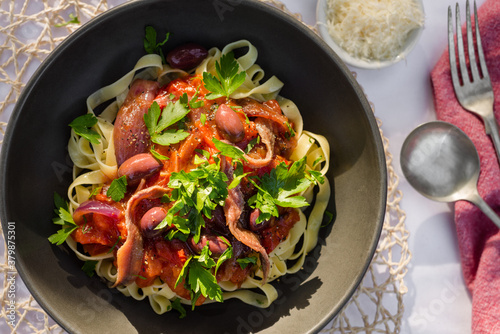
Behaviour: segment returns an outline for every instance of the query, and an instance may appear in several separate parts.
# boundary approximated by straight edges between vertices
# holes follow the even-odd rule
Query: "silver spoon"
[[[413,130],[408,136],[402,146],[400,161],[403,173],[410,184],[420,193],[430,199],[443,202],[452,202],[460,200],[465,200],[477,205],[500,229],[500,218],[480,196],[477,189],[477,184],[480,171],[480,163],[478,154],[474,145],[467,135],[457,127],[449,123],[438,121],[433,121],[422,125]]]

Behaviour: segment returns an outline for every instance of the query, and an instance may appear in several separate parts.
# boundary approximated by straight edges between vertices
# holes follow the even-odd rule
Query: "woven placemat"
[[[0,145],[3,140],[7,123],[21,91],[34,71],[54,48],[66,37],[83,23],[95,16],[124,1],[120,0],[70,0],[66,1],[50,0],[0,0]],[[365,277],[353,296],[342,311],[321,333],[399,333],[404,310],[403,296],[407,291],[404,281],[411,255],[408,248],[408,240],[409,234],[405,226],[406,215],[399,205],[403,194],[398,189],[399,179],[393,168],[388,139],[382,134],[382,123],[378,121],[385,149],[388,174],[388,194],[387,209],[382,234],[374,257]],[[62,329],[43,311],[28,291],[12,265],[8,259],[9,247],[2,236],[0,240],[0,264],[1,310],[0,333],[65,333]],[[276,7],[302,21],[301,16],[289,11],[284,4],[277,0],[260,0]]]

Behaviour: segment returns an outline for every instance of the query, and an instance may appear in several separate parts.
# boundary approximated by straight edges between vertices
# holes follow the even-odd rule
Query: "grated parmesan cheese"
[[[423,25],[424,19],[423,11],[414,0],[327,0],[327,23],[329,33],[334,41],[349,54],[356,58],[372,60],[386,60],[396,57],[401,51],[410,33],[415,29]]]

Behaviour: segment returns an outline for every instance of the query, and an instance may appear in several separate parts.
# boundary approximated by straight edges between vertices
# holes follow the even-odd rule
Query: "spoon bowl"
[[[408,181],[419,193],[432,200],[444,202],[452,202],[460,200],[466,200],[478,206],[496,225],[500,227],[500,219],[496,214],[479,195],[477,186],[480,170],[480,160],[476,149],[473,143],[467,135],[457,127],[449,123],[440,121],[434,121],[423,124],[412,131],[405,140],[402,147],[400,161],[403,173]]]

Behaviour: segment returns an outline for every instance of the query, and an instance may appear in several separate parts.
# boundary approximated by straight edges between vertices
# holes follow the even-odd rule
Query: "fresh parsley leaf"
[[[212,272],[212,268],[216,266],[216,262],[210,257],[211,253],[207,244],[205,245],[200,255],[191,256],[185,263],[176,282],[175,287],[184,279],[185,281],[185,285],[190,292],[191,296],[192,308],[194,309],[196,302],[200,295],[221,302],[223,302],[222,290],[218,284],[215,276]]]
[[[161,160],[169,160],[169,157],[165,156],[161,154],[157,151],[155,150],[154,145],[150,150],[151,153],[156,159]]]
[[[334,217],[333,213],[329,212],[330,211],[325,211],[324,214],[324,219],[326,216],[326,221],[320,226],[323,227],[324,227],[328,225],[333,222]]]
[[[197,165],[207,162],[208,161],[204,158],[198,155],[195,155],[194,158],[194,164]]]
[[[228,187],[228,189],[232,189],[239,185],[242,179],[250,173],[244,173],[243,170],[243,166],[241,162],[239,161],[236,162],[236,167],[234,170],[233,176],[233,180],[231,182]]]
[[[158,54],[162,58],[162,62],[166,65],[166,60],[163,52],[161,47],[168,41],[170,34],[166,32],[165,39],[161,42],[157,43],[157,33],[154,27],[150,26],[146,26],[145,30],[144,47],[145,51],[149,54]]]
[[[187,105],[178,100],[174,103],[169,103],[164,109],[162,113],[160,121],[158,125],[158,131],[162,131],[166,128],[178,122],[184,118],[190,111]]]
[[[89,195],[89,199],[97,195],[101,191],[102,187],[95,187]]]
[[[229,98],[232,93],[244,83],[246,76],[246,71],[237,72],[240,70],[239,63],[234,59],[234,54],[231,52],[221,56],[221,58],[215,63],[216,71],[216,75],[206,72],[203,73],[203,80],[206,89],[211,92],[204,97],[210,100],[216,99],[223,96]]]
[[[125,175],[121,177],[113,180],[110,185],[106,193],[106,195],[112,199],[113,201],[118,202],[124,198],[127,188],[127,184],[126,177]]]
[[[206,268],[211,268],[215,266],[216,265],[215,261],[209,256],[212,254],[207,243],[203,248],[199,256],[197,256],[197,260]]]
[[[205,125],[207,118],[205,113],[201,113],[200,117],[200,121],[202,125]]]
[[[186,242],[189,236],[189,234],[186,234],[179,230],[170,229],[165,237],[165,238],[169,240],[178,239],[184,242]]]
[[[99,261],[92,260],[88,260],[87,262],[86,260],[81,269],[84,271],[87,276],[92,277],[94,276],[95,272],[95,268],[98,262]]]
[[[238,113],[241,113],[245,118],[245,122],[246,124],[250,124],[250,119],[249,119],[247,114],[243,111],[241,106],[230,106],[231,109]]]
[[[121,240],[122,238],[121,234],[120,237],[119,235],[116,241],[107,253],[108,254],[112,253],[113,251]]]
[[[190,256],[186,261],[181,269],[181,270],[174,286],[175,287],[177,287],[180,282],[187,277],[189,265],[191,261],[192,261],[194,257],[192,256]]]
[[[192,235],[195,242],[199,242],[201,228],[205,225],[204,216],[211,218],[213,210],[219,205],[223,205],[228,194],[227,183],[228,179],[225,173],[220,171],[220,161],[211,165],[207,162],[201,164],[196,168],[188,172],[182,170],[171,174],[168,186],[173,189],[170,198],[174,203],[167,212],[167,216],[155,229],[161,229],[167,226],[174,226],[185,235]]]
[[[250,256],[252,257],[241,258],[237,259],[237,261],[241,268],[244,269],[249,265],[253,265],[257,263],[257,257],[255,256]]]
[[[257,136],[249,142],[245,150],[245,154],[246,152],[247,154],[252,150],[255,145],[260,143],[260,136]]]
[[[195,153],[196,152],[202,155],[206,160],[210,159],[210,152],[209,152],[205,150],[199,149],[195,149]]]
[[[257,184],[252,178],[251,181],[259,191],[248,200],[251,207],[260,209],[260,214],[256,221],[257,225],[273,216],[278,217],[278,210],[276,206],[298,208],[310,205],[303,196],[297,195],[319,181],[315,178],[311,176],[310,172],[306,171],[306,157],[305,157],[288,166],[282,162],[268,174],[264,174],[261,178],[255,177],[261,184]]]
[[[217,261],[217,262],[214,275],[216,275],[219,268],[222,264],[224,262],[229,259],[233,257],[233,251],[232,246],[228,240],[225,237],[221,236],[220,237],[228,247],[220,256]]]
[[[185,308],[182,306],[180,297],[175,299],[171,301],[171,304],[172,308],[178,311],[180,314],[179,318],[181,319],[185,318],[187,314]]]
[[[68,211],[68,203],[64,200],[65,199],[56,192],[54,192],[54,197],[53,195],[54,201],[55,207],[56,207],[55,211],[56,215],[59,215],[59,209],[61,208],[67,211]]]
[[[248,160],[244,157],[245,153],[239,148],[230,144],[225,143],[213,137],[212,141],[215,145],[215,146],[220,152],[220,154],[233,159],[246,161]]]
[[[163,146],[166,146],[177,143],[185,139],[189,136],[189,133],[182,130],[169,129],[164,131],[161,135],[155,136],[154,140],[152,139],[153,142]]]
[[[72,232],[78,228],[68,210],[68,203],[58,194],[54,192],[54,202],[56,207],[55,212],[57,216],[53,219],[53,223],[57,225],[61,225],[63,227],[47,239],[53,244],[60,245],[70,236]]]
[[[94,144],[99,144],[100,135],[95,131],[91,129],[98,121],[96,117],[90,113],[86,114],[78,117],[72,121],[69,125],[75,132],[77,134],[86,139],[90,142]]]
[[[196,92],[190,100],[187,94],[188,93],[183,93],[180,97],[179,99],[183,105],[184,104],[187,107],[193,109],[199,108],[203,106],[204,105],[204,101],[202,100],[197,101],[199,93],[199,88],[197,88]]]
[[[315,167],[323,160],[323,156],[321,155],[319,156],[315,159],[315,160],[312,165],[313,169]]]
[[[79,24],[81,23],[76,15],[72,13],[70,13],[69,16],[70,19],[67,21],[63,23],[56,24],[53,26],[58,27],[62,27],[66,26],[70,24]]]
[[[292,127],[289,122],[286,122],[286,124],[288,128],[288,132],[286,134],[287,138],[290,138],[295,136],[295,132],[293,128]]]
[[[204,296],[218,301],[223,303],[222,291],[220,287],[217,282],[216,278],[209,269],[204,266],[203,263],[197,261],[193,261],[189,269],[188,284],[195,298],[192,299],[193,304],[192,304],[194,308],[194,302],[196,301],[200,294]]]
[[[248,204],[253,208],[260,208],[260,215],[257,217],[256,222],[258,224],[265,221],[269,220],[272,216],[277,217],[279,216],[278,208],[272,195],[271,195],[265,190],[261,188],[258,188],[259,192],[255,195],[249,199]]]
[[[162,111],[155,100],[144,116],[144,120],[150,134],[151,140],[154,143],[164,146],[166,146],[180,142],[189,136],[189,133],[179,129],[170,129],[164,130],[169,126],[173,125],[181,120],[189,113],[190,109],[179,100],[174,103],[169,103]]]
[[[160,107],[156,101],[154,101],[150,107],[148,109],[147,113],[144,114],[143,119],[151,137],[153,137],[157,132],[161,132],[158,125],[158,121],[162,112]]]
[[[59,230],[54,234],[49,237],[48,240],[53,244],[60,245],[70,236],[73,231],[77,229],[78,226],[70,226]]]
[[[324,182],[324,178],[325,178],[321,173],[321,172],[313,170],[310,170],[309,173],[311,177],[311,180],[314,180],[321,184],[325,183]]]

